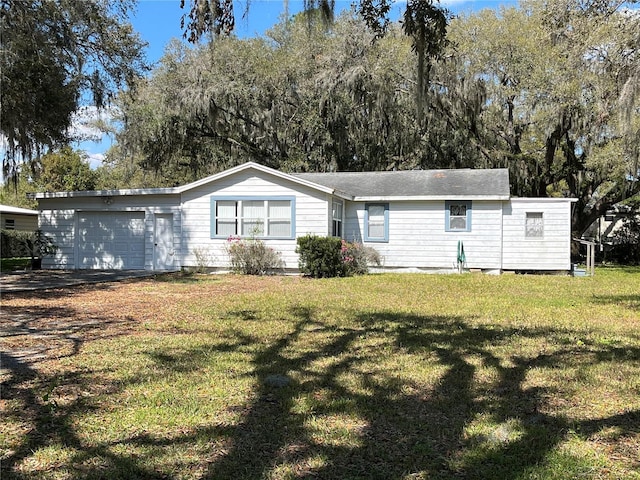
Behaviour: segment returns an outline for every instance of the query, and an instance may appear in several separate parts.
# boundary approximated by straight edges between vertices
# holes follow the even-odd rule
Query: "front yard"
[[[602,269],[592,278],[542,276],[422,275],[378,275],[341,279],[313,280],[295,277],[173,276],[29,294],[2,295],[2,374],[0,439],[1,479],[103,479],[283,479],[306,478],[341,479],[640,479],[640,269]]]

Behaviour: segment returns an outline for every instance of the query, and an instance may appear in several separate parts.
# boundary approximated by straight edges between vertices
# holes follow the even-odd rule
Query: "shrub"
[[[53,243],[52,239],[40,230],[32,231],[8,230],[2,230],[2,254],[3,258],[26,256],[32,258],[32,264],[35,264],[35,259],[40,259],[46,256],[55,254],[57,250],[57,246]]]
[[[196,273],[206,273],[209,267],[211,267],[215,259],[214,255],[210,251],[208,248],[202,247],[197,247],[193,249],[193,253],[196,259]]]
[[[243,274],[252,275],[263,275],[273,273],[284,268],[284,264],[278,251],[266,246],[264,242],[252,236],[251,238],[245,239],[236,236],[232,236],[227,239],[226,251],[230,258],[230,264],[232,271]]]
[[[378,251],[371,247],[366,246],[361,243],[355,242],[347,242],[342,239],[341,254],[344,265],[345,265],[346,275],[356,275],[368,273],[370,265],[380,266],[382,262],[382,259]]]
[[[316,278],[337,277],[346,275],[346,269],[341,252],[342,242],[340,238],[332,237],[321,237],[313,235],[306,235],[308,236],[298,237],[296,251],[299,255],[299,268],[302,273]]]
[[[333,237],[320,237],[312,235],[297,238],[297,247],[296,251],[299,255],[299,268],[302,273],[317,278],[347,276],[367,273],[370,265],[381,265],[381,256],[376,250],[357,242],[349,242]]]
[[[30,253],[25,242],[27,236],[32,234],[32,232],[27,232],[16,230],[6,230],[2,229],[0,235],[1,236],[0,243],[1,258],[29,257]]]

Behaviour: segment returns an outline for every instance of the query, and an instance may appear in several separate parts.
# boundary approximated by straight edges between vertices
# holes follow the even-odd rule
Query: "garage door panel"
[[[143,269],[145,264],[144,212],[84,212],[79,215],[78,222],[78,243],[79,267],[89,269]]]

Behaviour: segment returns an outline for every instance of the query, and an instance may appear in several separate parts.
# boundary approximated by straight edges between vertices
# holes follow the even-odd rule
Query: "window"
[[[526,212],[525,229],[525,237],[530,238],[542,238],[544,235],[543,212]]]
[[[365,216],[364,220],[365,226],[365,231],[364,240],[372,242],[387,242],[389,234],[388,217],[388,204],[365,204]]]
[[[295,199],[291,197],[272,197],[264,198],[242,197],[234,198],[212,198],[211,213],[212,212],[211,237],[228,237],[234,235],[246,237],[250,236],[280,238],[294,238],[294,217]]]
[[[467,232],[471,231],[471,224],[472,202],[468,201],[445,201],[445,231],[449,232]]]
[[[342,237],[343,207],[343,203],[339,201],[332,201],[332,236],[337,237]]]
[[[5,219],[5,221],[4,228],[7,230],[15,230],[15,219]]]

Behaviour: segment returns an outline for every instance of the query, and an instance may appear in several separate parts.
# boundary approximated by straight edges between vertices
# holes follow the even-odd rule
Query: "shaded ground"
[[[0,292],[4,294],[19,292],[62,288],[81,285],[119,281],[134,278],[152,277],[158,273],[142,270],[35,270],[33,271],[0,272]]]

